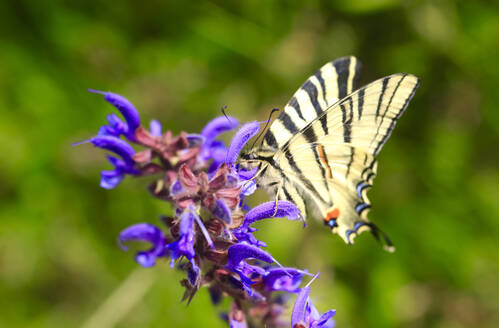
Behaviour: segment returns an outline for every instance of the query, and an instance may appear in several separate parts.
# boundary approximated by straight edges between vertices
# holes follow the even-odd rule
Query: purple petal
[[[231,217],[231,212],[229,208],[222,199],[217,199],[216,202],[215,209],[213,210],[213,214],[228,224],[230,224],[232,220]]]
[[[219,162],[223,162],[225,159],[227,152],[227,148],[223,142],[218,140],[214,140],[211,144],[209,148],[208,146],[207,153],[208,158],[212,158],[215,161]]]
[[[129,249],[123,245],[124,242],[133,241],[140,241],[152,243],[152,248],[147,251],[138,252],[136,256],[136,261],[144,267],[149,267],[155,265],[155,258],[165,255],[164,247],[165,245],[165,237],[163,233],[160,229],[153,225],[145,223],[139,223],[127,228],[120,233],[118,240],[119,246],[125,251]]]
[[[242,322],[238,321],[234,319],[232,320],[231,320],[230,324],[230,328],[247,328],[247,326],[245,322],[244,321]]]
[[[258,220],[275,217],[280,218],[286,217],[290,220],[296,220],[300,215],[298,208],[292,203],[288,201],[271,201],[262,204],[254,208],[247,213],[242,226],[247,227]]]
[[[293,268],[273,268],[268,270],[267,269],[267,273],[263,278],[264,283],[267,289],[271,291],[280,291],[295,292],[297,291],[302,280],[303,275],[308,273],[304,271]]]
[[[172,261],[177,259],[182,256],[185,256],[190,261],[194,258],[195,254],[194,245],[195,240],[194,227],[195,214],[191,210],[187,210],[183,212],[180,218],[179,234],[180,236],[178,240],[174,242],[167,245],[166,248],[172,251],[171,257]]]
[[[268,253],[255,246],[242,243],[238,243],[229,247],[228,252],[228,260],[227,267],[230,269],[237,268],[241,261],[248,258],[260,260],[268,263],[272,263],[276,260]]]
[[[194,134],[188,134],[186,137],[186,138],[188,142],[188,146],[192,148],[193,147],[201,146],[204,143],[205,139],[202,135]]]
[[[116,114],[112,113],[107,116],[107,119],[109,123],[109,125],[105,125],[100,128],[98,132],[98,135],[108,135],[118,137],[122,134],[126,133],[127,129],[127,124],[120,119]]]
[[[336,314],[336,310],[330,310],[326,312],[318,319],[312,323],[311,328],[333,328],[335,325],[334,320],[333,322],[332,317]]]
[[[135,131],[140,125],[140,117],[138,112],[134,106],[125,98],[117,94],[110,92],[105,92],[89,89],[90,92],[99,93],[105,95],[105,100],[119,110],[123,116],[127,124],[127,130],[125,135],[128,139],[132,141],[136,141],[135,135]]]
[[[180,181],[181,180],[176,180],[170,187],[170,196],[174,197],[175,196],[185,191],[185,190],[182,185]]]
[[[308,318],[310,314],[307,310],[307,304],[309,299],[310,291],[310,287],[305,287],[301,289],[301,290],[294,304],[292,312],[291,321],[291,327],[295,327],[295,325],[300,324],[308,328]]]
[[[233,234],[236,239],[240,242],[246,242],[252,245],[254,245],[260,247],[265,247],[267,246],[264,242],[257,240],[255,236],[252,234],[253,230],[250,231],[251,227],[247,229],[237,229],[232,231]],[[258,229],[254,229],[255,232]]]
[[[214,119],[207,124],[202,131],[201,134],[205,139],[207,144],[210,144],[219,134],[235,129],[238,125],[237,119],[230,117],[221,116]]]
[[[154,120],[154,119],[150,121],[150,132],[152,136],[156,137],[160,137],[162,134],[162,127],[161,123],[157,120]]]
[[[235,163],[240,152],[247,142],[255,135],[259,132],[260,128],[260,122],[250,122],[243,125],[239,131],[234,136],[228,150],[226,162],[228,164]]]
[[[116,170],[106,171],[101,171],[101,174],[100,187],[106,189],[112,189],[119,185],[121,181],[122,181],[124,177],[124,173],[120,170],[114,169]]]
[[[198,266],[194,265],[191,266],[191,267],[187,269],[187,275],[189,282],[191,285],[192,286],[196,286],[197,283],[200,277],[200,270]]]
[[[257,189],[257,185],[255,181],[253,180],[249,180],[251,181],[247,181],[243,182],[241,192],[241,196],[248,196],[254,193]]]
[[[242,170],[244,169],[238,170],[238,173],[239,177],[243,180],[249,180],[253,178],[257,172],[258,171],[258,167],[256,167],[250,170]]]
[[[135,153],[134,149],[126,142],[116,137],[112,136],[98,136],[91,139],[90,140],[95,146],[104,149],[111,151],[115,153],[121,157],[127,164],[133,164],[135,163],[132,157]]]

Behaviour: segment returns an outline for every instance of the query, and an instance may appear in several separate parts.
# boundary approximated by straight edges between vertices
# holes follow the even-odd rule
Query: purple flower
[[[267,252],[260,247],[267,245],[256,239],[253,234],[257,229],[251,225],[262,219],[287,217],[290,221],[301,218],[299,210],[293,203],[286,201],[273,201],[262,204],[252,209],[246,205],[246,198],[258,189],[254,178],[259,168],[246,169],[236,163],[239,154],[248,141],[260,131],[260,122],[247,123],[236,133],[229,147],[216,138],[222,133],[236,128],[239,124],[234,118],[218,117],[208,123],[200,134],[190,134],[182,132],[176,137],[169,131],[165,131],[157,120],[150,121],[149,129],[140,126],[140,117],[134,106],[126,99],[114,93],[89,90],[104,95],[106,100],[121,112],[123,119],[113,113],[107,116],[108,124],[101,127],[97,136],[88,140],[95,146],[114,153],[107,158],[115,169],[101,172],[101,187],[111,189],[118,185],[125,175],[155,175],[155,180],[147,187],[154,196],[173,205],[174,213],[172,217],[163,217],[162,220],[170,232],[167,238],[157,226],[145,223],[136,224],[122,231],[118,239],[121,249],[127,250],[123,243],[130,241],[148,242],[152,245],[150,249],[136,252],[135,260],[144,267],[154,266],[158,258],[170,256],[172,268],[176,262],[178,267],[186,273],[186,278],[180,282],[186,288],[183,299],[189,302],[201,286],[208,286],[215,305],[223,297],[232,297],[234,301],[226,320],[233,328],[247,328],[249,319],[251,325],[282,326],[282,315],[285,309],[283,296],[273,292],[298,293],[291,320],[293,328],[312,328],[331,327],[334,311],[330,310],[321,316],[310,300],[310,287],[299,288],[304,276],[310,273],[294,268],[284,268]],[[142,148],[137,154],[127,141],[119,139],[122,135]],[[189,261],[177,261],[183,257]],[[275,262],[279,267],[271,266]]]
[[[225,159],[227,153],[227,149],[223,142],[215,140],[222,133],[235,129],[239,124],[236,118],[222,116],[214,119],[207,124],[201,132],[201,136],[205,139],[202,147],[201,158],[204,161],[213,160],[207,171],[209,173],[213,173]]]
[[[151,120],[150,123],[150,132],[152,136],[156,137],[160,137],[162,134],[162,126],[160,122],[156,120]]]
[[[213,210],[213,214],[228,224],[231,224],[231,213],[229,208],[222,199],[218,199],[216,200],[215,209]]]
[[[330,310],[321,315],[317,310],[313,304],[309,296],[310,294],[310,287],[306,287],[302,288],[295,302],[292,313],[291,322],[291,328],[330,328],[334,327],[334,322],[332,319],[336,312],[335,310]]]
[[[107,116],[107,118],[109,125],[105,125],[100,128],[98,132],[98,135],[106,135],[119,137],[122,134],[126,133],[127,129],[127,124],[120,119],[116,114],[112,113]]]
[[[296,220],[300,215],[298,208],[292,203],[288,201],[271,201],[260,205],[252,209],[246,214],[242,225],[233,231],[233,235],[240,241],[244,241],[257,246],[267,246],[264,242],[257,240],[252,233],[258,230],[257,229],[249,226],[253,223],[260,220],[273,217],[281,218],[286,217],[290,220]]]
[[[294,220],[299,219],[300,213],[297,207],[292,203],[288,201],[271,201],[262,204],[256,207],[251,210],[245,215],[245,219],[242,226],[247,227],[257,221],[268,218],[282,218],[286,217],[290,220]]]
[[[233,318],[230,322],[230,328],[246,328],[248,327],[246,323],[247,322],[242,321],[238,321],[234,319]]]
[[[135,167],[135,162],[132,157],[135,153],[134,149],[126,142],[116,137],[102,135],[90,139],[90,142],[95,146],[113,152],[121,157],[121,159],[111,156],[107,156],[110,163],[114,166],[114,170],[101,171],[101,178],[100,187],[107,189],[111,189],[117,186],[125,176],[125,174],[136,175],[141,173]]]
[[[268,253],[255,246],[243,243],[239,243],[231,246],[228,250],[228,260],[226,268],[239,275],[244,288],[248,295],[252,297],[253,291],[250,287],[253,283],[252,279],[256,276],[261,276],[265,275],[265,270],[259,266],[247,264],[244,260],[249,259],[254,259],[270,263],[276,262],[274,258]]]
[[[267,290],[274,291],[284,291],[292,293],[298,291],[302,280],[303,275],[311,275],[307,272],[293,268],[272,268],[267,270],[266,275],[262,278]]]
[[[180,236],[178,240],[174,242],[167,245],[166,248],[171,251],[171,265],[173,268],[174,261],[184,255],[193,265],[193,259],[195,255],[194,245],[195,239],[194,221],[196,216],[195,212],[190,209],[185,210],[180,218],[179,231]]]
[[[233,138],[228,150],[226,161],[228,166],[236,161],[239,154],[242,149],[249,140],[259,132],[260,128],[260,123],[255,121],[256,122],[245,123],[247,124],[243,125]]]
[[[202,131],[201,134],[205,139],[206,144],[210,147],[211,142],[215,140],[220,134],[234,129],[238,126],[238,122],[236,118],[230,117],[221,116],[214,119],[207,124]]]
[[[135,134],[135,130],[140,126],[140,117],[138,112],[134,106],[125,98],[117,94],[109,92],[106,92],[89,89],[90,92],[102,94],[105,96],[105,100],[119,110],[123,116],[126,122],[126,128],[123,122],[116,117],[111,118],[107,117],[110,122],[110,128],[108,131],[110,132],[114,130],[114,136],[118,136],[122,134],[131,141],[136,142]],[[118,125],[121,129],[115,129]]]
[[[154,265],[156,258],[166,255],[165,246],[166,241],[163,233],[160,229],[153,225],[145,223],[139,223],[127,228],[120,233],[118,240],[119,245],[125,252],[129,249],[122,244],[129,241],[140,241],[152,243],[152,248],[146,251],[137,252],[135,259],[138,263],[144,267],[150,267]]]

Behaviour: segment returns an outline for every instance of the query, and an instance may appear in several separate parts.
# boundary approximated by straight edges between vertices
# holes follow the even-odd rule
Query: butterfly
[[[384,238],[388,251],[393,249],[391,242],[366,216],[371,206],[366,193],[371,186],[377,170],[376,157],[392,132],[397,121],[401,116],[419,85],[419,80],[415,75],[399,73],[387,76],[357,89],[361,64],[354,56],[338,58],[324,65],[299,88],[264,135],[260,145],[241,155],[241,165],[258,169],[254,180],[277,200],[293,201],[305,219],[308,208],[335,233],[342,237],[347,244],[353,243],[353,238],[363,231],[370,231],[379,241],[380,235]]]

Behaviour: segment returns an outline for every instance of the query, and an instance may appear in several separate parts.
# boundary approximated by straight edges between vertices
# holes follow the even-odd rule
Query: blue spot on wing
[[[363,181],[362,181],[358,183],[356,187],[357,194],[360,199],[363,199],[362,195],[362,191],[366,188],[367,188],[371,186]]]
[[[359,215],[366,209],[372,207],[369,204],[365,203],[359,203],[356,207],[355,209],[356,211]]]

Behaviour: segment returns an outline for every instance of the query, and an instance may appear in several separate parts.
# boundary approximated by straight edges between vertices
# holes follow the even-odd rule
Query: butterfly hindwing
[[[406,74],[395,74],[376,81],[352,93],[332,106],[300,130],[281,147],[274,157],[288,182],[296,186],[300,193],[311,202],[321,218],[346,241],[350,243],[355,235],[365,229],[372,230],[376,227],[368,221],[367,215],[370,205],[365,193],[371,185],[376,173],[376,163],[375,158],[391,133],[397,120],[403,112],[419,84],[418,77]],[[323,122],[327,122],[325,128]],[[286,187],[286,182],[282,185]]]

